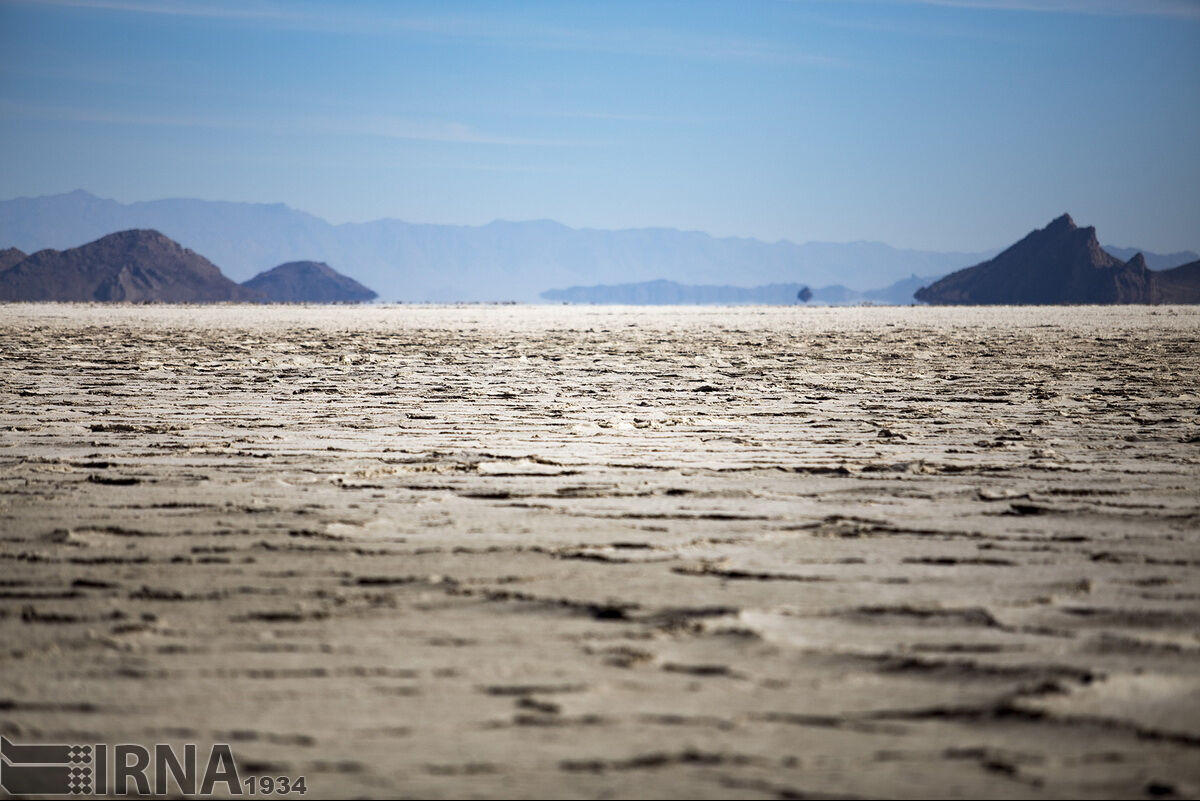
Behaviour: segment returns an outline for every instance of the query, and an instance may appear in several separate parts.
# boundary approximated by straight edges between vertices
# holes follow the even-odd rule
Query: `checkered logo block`
[[[0,735],[0,787],[12,795],[80,795],[93,793],[93,747],[89,745],[67,744],[15,744]]]

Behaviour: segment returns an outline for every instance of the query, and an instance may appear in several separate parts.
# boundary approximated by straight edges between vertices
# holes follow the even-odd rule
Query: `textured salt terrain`
[[[1200,794],[1200,308],[754,308],[402,307],[326,308],[7,306],[0,308],[0,732],[19,742],[232,742],[243,774],[304,775],[314,795],[655,797],[946,796],[1096,797]]]

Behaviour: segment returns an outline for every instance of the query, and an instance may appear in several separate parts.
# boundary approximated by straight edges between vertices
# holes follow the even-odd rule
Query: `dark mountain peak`
[[[182,246],[157,230],[149,229],[130,229],[112,233],[95,241],[91,245],[111,247],[136,247],[157,249],[159,248],[185,250]]]
[[[1067,213],[1052,221],[1044,228],[1034,230],[990,261],[982,264],[1023,262],[1030,260],[1061,263],[1078,261],[1091,267],[1102,268],[1114,267],[1124,263],[1103,250],[1098,241],[1095,226],[1079,228]]]
[[[368,301],[378,297],[376,293],[349,277],[341,274],[324,262],[308,261],[297,261],[283,264],[264,272],[245,282],[242,286],[258,293],[268,302],[301,303],[352,303]]]
[[[919,301],[941,304],[1100,304],[1160,302],[1156,275],[1148,270],[1143,256],[1139,253],[1127,262],[1113,256],[1100,247],[1094,227],[1078,228],[1068,215],[1063,215],[1044,228],[1031,233],[993,259],[951,274],[914,294]]]
[[[1063,214],[1050,222],[1044,228],[1033,231],[1027,238],[1031,237],[1038,240],[1064,239],[1083,243],[1090,249],[1101,250],[1095,226],[1079,227],[1069,214]]]
[[[1073,219],[1069,213],[1065,213],[1055,219],[1043,230],[1050,231],[1066,231],[1075,230],[1077,227]]]
[[[62,251],[63,254],[84,253],[92,260],[125,261],[144,266],[157,266],[159,262],[165,263],[175,260],[189,263],[191,270],[211,276],[223,276],[218,268],[206,259],[156,230],[150,229],[130,229],[112,233],[78,248]]]
[[[254,300],[259,295],[232,282],[212,263],[155,230],[131,229],[110,234],[82,246],[61,251],[45,249],[25,258],[0,274],[0,301],[43,301],[208,302]]]
[[[118,231],[101,238],[98,242],[108,240],[116,242],[141,241],[156,242],[173,242],[170,239],[157,230],[151,229],[130,229],[126,230]]]
[[[291,272],[300,275],[306,275],[330,277],[340,275],[325,262],[311,261],[294,261],[280,265],[262,274],[283,273]]]
[[[27,254],[16,248],[9,248],[0,250],[0,271],[3,271],[25,259]]]

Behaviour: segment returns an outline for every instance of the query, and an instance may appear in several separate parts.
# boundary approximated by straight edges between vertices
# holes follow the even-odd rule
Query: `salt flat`
[[[0,305],[0,734],[25,742],[232,743],[243,774],[304,775],[312,795],[655,797],[947,796],[1094,797],[1200,794],[1200,309],[1179,307],[994,308],[242,307]]]

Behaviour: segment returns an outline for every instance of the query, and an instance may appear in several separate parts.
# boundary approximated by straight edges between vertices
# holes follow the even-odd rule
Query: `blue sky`
[[[1004,245],[1065,211],[1099,229],[1103,241],[1158,250],[1200,249],[1200,0],[985,0],[793,2],[469,3],[144,2],[140,0],[0,1],[0,198],[84,189],[123,201],[178,197],[286,203],[338,223],[390,216],[420,222],[479,224],[495,219],[555,219],[573,226],[608,228],[666,226],[774,240],[880,240],[903,248],[974,249]]]

